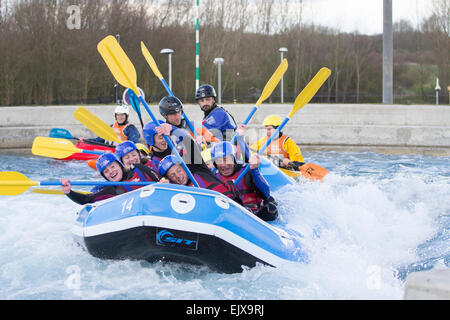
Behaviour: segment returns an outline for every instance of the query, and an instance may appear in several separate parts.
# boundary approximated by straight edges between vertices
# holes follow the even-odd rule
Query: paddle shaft
[[[136,70],[131,61],[115,38],[111,36],[108,36],[101,40],[97,46],[99,52],[116,80],[123,86],[131,89],[138,96],[140,101],[150,116],[157,126],[161,126],[158,121],[151,111],[143,96],[139,91],[137,85],[137,77]],[[169,137],[162,135],[175,155],[183,168],[189,177],[194,186],[199,187],[199,185],[177,151]]]
[[[320,88],[327,79],[331,73],[331,70],[323,66],[319,71],[296,98],[294,105],[287,117],[285,118],[277,129],[270,137],[266,142],[262,148],[257,153],[262,154],[265,150],[271,143],[274,138],[279,136],[279,132],[283,129],[286,124],[295,113],[306,105],[310,101]],[[250,167],[248,164],[235,181],[235,186],[248,171]]]
[[[142,186],[151,184],[156,182],[144,181],[125,181],[121,182],[107,181],[70,181],[71,186],[72,185],[85,186],[97,185],[104,186]],[[40,181],[38,185],[41,186],[58,186],[63,184],[59,181]]]
[[[72,139],[76,140],[81,141],[81,139],[73,136],[68,130],[59,128],[52,128],[49,133],[49,137],[54,138],[68,139],[68,140]],[[83,139],[83,142],[94,145],[102,146],[106,147],[115,148],[115,146],[91,140],[85,139]]]
[[[280,125],[276,130],[269,138],[263,146],[258,152],[258,154],[262,154],[270,144],[274,138],[279,136],[279,132],[283,129],[286,124],[290,119],[289,116],[285,118]],[[250,169],[250,165],[247,165],[245,168],[237,178],[234,183],[236,185],[238,184],[241,179],[245,176]]]
[[[288,64],[286,58],[280,64],[274,73],[266,84],[262,92],[260,97],[243,123],[243,125],[247,125],[262,103],[265,100],[270,96],[277,85],[288,68]],[[232,144],[234,144],[238,137],[238,133],[236,132],[231,141]]]
[[[140,104],[139,100],[135,94],[133,90],[129,89],[130,101],[131,105],[138,115],[142,129],[144,129],[144,125],[139,105]]]
[[[81,141],[87,144],[90,144],[98,146],[108,147],[114,149],[115,149],[115,146],[113,145],[108,144],[95,141],[88,139],[73,138],[76,140]]]
[[[170,96],[174,97],[174,95],[171,89],[168,85],[158,68],[154,59],[148,49],[142,41],[141,43],[141,50],[147,62],[155,75],[160,81],[163,85],[165,89]],[[182,109],[182,113],[185,120],[189,128],[193,133],[196,138],[199,134],[196,132],[194,127]]]
[[[0,195],[18,195],[23,193],[27,191],[30,187],[39,186],[60,186],[62,185],[61,181],[35,181],[31,180],[20,172],[0,172]],[[156,183],[152,181],[86,181],[70,181],[71,185],[78,185],[85,186],[89,185],[104,186],[143,186]]]
[[[101,155],[105,152],[98,151],[88,150],[80,149],[80,153],[92,154],[97,155]]]

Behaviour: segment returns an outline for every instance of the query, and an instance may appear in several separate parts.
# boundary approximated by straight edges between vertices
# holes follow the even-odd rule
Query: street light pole
[[[172,61],[171,57],[174,52],[175,51],[169,48],[165,48],[160,51],[160,53],[169,55],[168,56],[168,64],[169,82],[169,87],[172,91]]]
[[[393,37],[392,0],[383,0],[383,35],[382,39],[383,43],[382,62],[382,79],[383,77],[382,86],[382,95],[383,104],[393,104]]]
[[[221,104],[222,89],[221,88],[221,66],[224,62],[224,59],[220,57],[218,57],[214,59],[214,65],[215,63],[218,67],[218,103]]]
[[[436,78],[436,85],[435,89],[436,93],[436,103],[438,106],[439,102],[439,93],[441,89],[440,85],[439,84],[439,78]]]
[[[281,103],[284,103],[284,86],[283,75],[281,78],[281,84],[280,82],[281,88]],[[288,49],[284,47],[280,47],[282,48],[279,48],[280,54],[281,57],[280,62],[282,62],[284,58],[283,56],[284,52],[287,52],[288,50]]]

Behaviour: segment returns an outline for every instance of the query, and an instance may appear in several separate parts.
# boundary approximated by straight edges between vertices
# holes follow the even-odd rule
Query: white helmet
[[[129,112],[129,107],[127,105],[123,104],[119,105],[115,108],[114,114],[115,113],[116,114],[126,114],[128,117],[130,110]]]

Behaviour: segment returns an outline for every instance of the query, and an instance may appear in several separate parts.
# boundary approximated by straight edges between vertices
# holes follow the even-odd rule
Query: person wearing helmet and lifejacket
[[[171,154],[172,152],[164,138],[163,134],[158,133],[156,129],[157,125],[153,122],[149,122],[144,126],[143,131],[143,135],[146,142],[149,148],[149,156],[148,154],[149,162],[146,164],[151,166],[154,170],[158,171],[158,166],[160,161],[166,156]],[[165,123],[159,119],[160,125]]]
[[[216,191],[221,193],[242,205],[239,194],[234,185],[223,182],[214,175],[206,165],[202,166],[189,166],[189,169],[197,182],[200,188],[204,188]],[[167,178],[171,183],[189,186],[195,186],[175,155],[170,155],[161,160],[159,167],[159,172],[162,176]]]
[[[116,146],[116,154],[122,162],[127,169],[131,165],[137,163],[147,164],[150,161],[149,156],[150,152],[148,148],[144,144],[138,143],[134,144],[134,143],[130,141],[126,141]],[[97,159],[92,159],[88,161],[88,164],[92,169],[97,170],[96,165]]]
[[[304,164],[304,159],[300,150],[296,143],[289,137],[280,132],[278,137],[274,137],[270,145],[266,149],[264,153],[268,155],[272,155],[276,156],[275,160],[280,159],[278,162],[278,166],[285,168],[290,167],[292,163],[297,168]],[[256,141],[250,148],[259,151],[265,144],[271,136],[282,123],[281,117],[277,115],[269,115],[264,119],[263,124],[266,131],[266,136]]]
[[[244,206],[264,221],[272,221],[276,219],[278,215],[277,205],[270,193],[270,186],[262,175],[259,169],[260,161],[260,155],[254,152],[249,159],[250,170],[246,174],[238,183],[236,186],[240,194],[241,200]],[[224,182],[229,182],[234,183],[237,178],[246,167],[236,162],[236,152],[234,146],[228,142],[221,142],[214,145],[211,149],[211,158],[217,170],[216,176]]]
[[[97,163],[97,169],[106,180],[115,182],[136,181],[141,181],[158,182],[161,177],[159,174],[150,168],[141,164],[134,164],[128,171],[114,153],[105,153],[98,158]],[[142,185],[132,186],[104,186],[97,191],[92,193],[86,194],[81,193],[71,190],[70,179],[61,179],[62,187],[62,191],[73,201],[81,205],[107,199],[142,187]]]
[[[111,125],[111,126],[116,133],[118,137],[121,142],[126,141],[131,141],[135,143],[138,143],[140,139],[140,134],[137,128],[132,124],[128,120],[130,111],[128,105],[122,104],[116,107],[114,112],[115,118],[115,123]],[[98,137],[94,139],[86,139],[81,136],[80,140],[88,142],[91,140],[97,142],[110,144],[114,145],[114,142],[110,141],[106,141],[102,138]]]
[[[124,141],[117,146],[116,149],[115,153],[118,159],[121,161],[125,168],[129,169],[132,165],[137,164],[146,164],[142,160],[144,159],[143,158],[135,143],[131,141]]]
[[[116,151],[115,153],[118,158],[122,162],[126,169],[133,169],[133,165],[140,164],[145,165],[151,168],[153,171],[158,172],[157,166],[152,161],[150,152],[148,148],[141,144],[137,145],[130,141],[125,141],[120,144],[116,147]],[[141,153],[141,150],[144,150],[145,154]]]
[[[197,134],[197,138],[191,130],[183,116],[183,106],[181,101],[177,97],[171,96],[167,96],[162,98],[159,104],[159,111],[162,116],[166,119],[166,124],[163,125],[161,129],[157,129],[159,134],[161,131],[166,126],[170,125],[176,128],[183,129],[190,133],[191,136],[195,139],[198,144],[204,144],[214,142],[218,142],[219,140],[215,138],[213,134],[205,127],[197,127],[196,129],[193,122],[192,124],[194,127]]]
[[[231,114],[222,107],[218,106],[216,103],[216,93],[214,87],[208,84],[206,84],[201,86],[196,90],[195,99],[204,113],[203,123],[201,124],[214,134],[214,136],[220,140],[230,141],[234,135],[237,126],[235,121]]]
[[[216,191],[223,194],[237,202],[241,203],[238,191],[232,183],[224,183],[214,175],[205,163],[202,157],[199,145],[195,142],[191,136],[184,131],[185,135],[181,139],[180,143],[183,147],[183,153],[182,158],[184,162],[201,188],[205,188]],[[173,155],[168,155],[161,160],[158,167],[161,176],[168,178],[171,183],[183,185],[193,186],[193,183],[179,161],[177,156]]]

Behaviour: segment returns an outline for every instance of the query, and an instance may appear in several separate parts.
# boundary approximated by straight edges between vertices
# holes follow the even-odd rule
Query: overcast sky
[[[382,33],[383,21],[383,0],[303,0],[304,6],[304,19],[309,22],[313,21],[313,23],[336,28],[341,31],[346,32],[352,32],[356,30],[360,33],[369,34],[376,34]],[[394,23],[402,19],[410,20],[415,27],[426,17],[430,15],[432,4],[432,0],[392,0],[393,6],[393,19]]]

